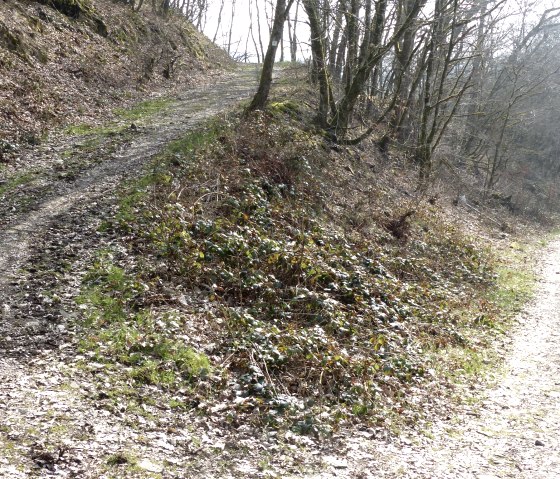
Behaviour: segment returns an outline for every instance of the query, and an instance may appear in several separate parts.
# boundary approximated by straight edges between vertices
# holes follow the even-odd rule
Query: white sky
[[[257,61],[255,44],[249,33],[251,26],[250,5],[252,10],[254,40],[259,43],[256,6],[260,13],[260,28],[263,47],[266,52],[269,38],[269,32],[267,20],[272,17],[275,0],[235,0],[235,13],[232,24],[231,17],[233,0],[225,0],[221,23],[216,40],[216,44],[225,46],[228,42],[228,35],[231,24],[232,26],[232,42],[231,51],[232,55],[241,54],[247,51],[250,56],[250,61]],[[546,8],[560,7],[560,0],[506,0],[506,11],[519,12],[526,8],[534,12],[528,15],[529,23],[536,22]],[[218,16],[220,8],[221,0],[209,0],[209,5],[204,32],[212,40],[218,27]],[[297,57],[301,59],[308,57],[308,50],[306,46],[308,39],[308,28],[306,24],[306,17],[303,9],[299,6],[297,29],[297,35],[302,45]],[[289,51],[287,26],[285,32],[284,51],[285,57],[289,61]],[[509,19],[512,23],[521,21],[521,15],[515,15]],[[290,16],[294,20],[296,7],[294,4]]]
[[[232,43],[231,52],[241,54],[246,51],[246,44],[248,53],[252,56],[251,60],[256,62],[256,50],[253,40],[249,34],[251,26],[250,5],[253,17],[253,33],[255,41],[259,43],[258,27],[256,19],[256,11],[257,1],[260,15],[261,36],[264,50],[266,51],[269,39],[269,30],[267,19],[272,17],[273,11],[270,0],[235,0],[235,12],[232,33]],[[225,0],[221,23],[216,40],[217,45],[227,45],[229,30],[231,23],[231,16],[232,0]],[[216,33],[221,0],[210,0],[204,32],[211,40]],[[297,35],[306,41],[307,33],[306,19],[303,9],[299,6]],[[286,25],[284,46],[286,59],[289,60],[288,34]],[[294,20],[296,9],[295,4],[292,8],[290,17]],[[302,57],[301,53],[297,56]]]

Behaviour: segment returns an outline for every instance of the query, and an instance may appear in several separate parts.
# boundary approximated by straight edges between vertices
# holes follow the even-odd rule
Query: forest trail
[[[14,285],[19,290],[29,287],[21,277],[21,269],[29,266],[35,270],[37,261],[47,259],[44,254],[61,246],[61,242],[45,246],[42,252],[36,247],[47,235],[56,236],[56,227],[68,228],[68,224],[74,224],[73,230],[65,232],[71,237],[83,231],[87,230],[88,214],[102,217],[104,205],[111,205],[119,183],[141,175],[152,158],[171,142],[221,112],[225,112],[241,100],[249,98],[256,88],[256,71],[254,67],[244,67],[233,73],[219,77],[214,83],[188,90],[176,97],[170,105],[125,129],[109,133],[103,132],[71,137],[57,137],[36,150],[28,151],[23,161],[34,171],[35,178],[12,195],[6,194],[0,206],[0,264],[0,302],[2,309],[0,328],[0,351],[2,351],[2,338],[18,336],[18,330],[31,328],[46,331],[50,328],[41,317],[30,318],[28,314],[17,314],[22,305],[13,304]],[[93,210],[81,218],[74,212],[93,206]],[[29,335],[23,332],[24,342],[29,340]],[[37,175],[37,164],[42,169]],[[37,257],[29,262],[34,253]],[[90,151],[85,151],[90,144]]]
[[[234,72],[220,76],[212,83],[186,90],[164,108],[130,126],[130,121],[116,133],[90,134],[74,136],[59,135],[36,149],[25,153],[20,162],[30,170],[21,174],[28,182],[3,193],[0,213],[0,479],[43,476],[91,478],[103,478],[112,455],[124,450],[147,459],[140,461],[138,470],[149,475],[160,470],[152,461],[164,454],[170,462],[183,460],[189,441],[180,433],[171,438],[149,430],[140,442],[137,432],[127,426],[123,415],[113,415],[95,402],[104,395],[65,362],[65,348],[69,347],[67,319],[75,315],[69,305],[79,286],[79,271],[99,246],[97,230],[104,217],[114,209],[118,184],[141,175],[150,160],[168,144],[217,114],[224,113],[242,100],[249,99],[256,89],[256,67],[243,66]],[[50,289],[64,282],[62,297],[53,298]]]
[[[406,479],[557,479],[560,475],[560,240],[548,245],[539,268],[539,282],[534,300],[518,317],[519,323],[512,333],[503,372],[498,372],[496,385],[483,393],[475,404],[464,406],[452,416],[436,420],[431,430],[407,435],[389,443],[373,440],[364,440],[363,435],[347,440],[345,455],[337,458],[344,468],[311,476],[307,479],[324,479],[328,477]]]
[[[71,304],[80,285],[80,276],[100,242],[97,231],[104,217],[114,211],[116,186],[141,174],[145,165],[166,145],[206,119],[249,97],[255,88],[255,69],[245,69],[222,78],[210,87],[202,87],[183,93],[173,104],[120,133],[107,136],[91,147],[91,137],[57,138],[29,154],[28,165],[41,165],[41,173],[33,175],[30,182],[8,194],[0,207],[0,427],[0,478],[55,477],[59,478],[152,477],[257,478],[264,477],[384,479],[551,479],[560,477],[560,373],[560,242],[551,243],[544,257],[536,298],[520,317],[520,322],[512,337],[504,374],[495,388],[488,390],[480,402],[463,407],[454,416],[436,421],[431,431],[412,431],[397,439],[377,440],[364,431],[345,436],[335,450],[326,446],[302,464],[302,470],[318,470],[316,474],[264,473],[256,466],[261,458],[227,458],[217,429],[208,424],[203,435],[192,425],[204,419],[185,415],[183,427],[169,426],[164,414],[156,419],[130,425],[133,414],[123,402],[112,402],[103,387],[69,361],[74,346],[69,319],[75,315]],[[127,454],[136,460],[118,476],[111,467],[126,468]],[[54,298],[49,292],[55,286],[66,293]]]

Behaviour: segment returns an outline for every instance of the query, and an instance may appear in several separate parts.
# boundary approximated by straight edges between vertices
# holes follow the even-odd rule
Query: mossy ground
[[[36,174],[33,172],[27,172],[22,174],[16,175],[10,178],[5,182],[0,185],[0,196],[4,195],[4,194],[8,193],[19,186],[23,185],[30,182],[35,178]]]
[[[517,242],[512,242],[508,251],[503,253],[501,262],[497,265],[496,270],[497,277],[496,282],[497,287],[490,292],[489,298],[496,306],[500,311],[502,316],[506,319],[510,319],[514,316],[519,313],[522,308],[532,297],[534,292],[537,279],[536,273],[531,265],[534,264],[534,259],[536,250],[541,248],[541,245],[524,245]]]
[[[114,111],[115,119],[101,125],[79,124],[66,127],[64,131],[70,135],[76,135],[93,136],[98,138],[121,133],[126,130],[135,122],[141,122],[169,107],[173,102],[168,98],[157,98],[150,100],[142,101],[126,109],[119,108]]]

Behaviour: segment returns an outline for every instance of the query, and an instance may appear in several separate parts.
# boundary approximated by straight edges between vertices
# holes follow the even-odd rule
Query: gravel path
[[[488,392],[487,397],[477,411],[462,417],[470,419],[457,425],[451,438],[445,432],[450,426],[435,428],[436,440],[421,451],[413,449],[410,454],[403,454],[396,466],[405,471],[399,477],[440,479],[449,478],[474,479],[515,478],[550,479],[560,477],[560,253],[560,242],[556,242],[548,248],[542,267],[538,293],[532,305],[526,309],[520,317],[520,324],[515,332],[510,354],[507,360],[505,376],[496,388]]]
[[[159,419],[145,420],[146,415],[127,410],[127,404],[112,401],[100,385],[65,362],[65,351],[73,348],[65,320],[74,314],[69,304],[79,286],[78,272],[98,245],[97,227],[114,205],[114,193],[119,182],[137,176],[152,157],[173,139],[251,94],[255,87],[255,70],[246,69],[219,79],[213,85],[186,92],[171,106],[121,135],[105,139],[96,151],[104,151],[102,158],[84,157],[77,171],[61,175],[59,165],[66,151],[78,156],[85,137],[58,139],[31,153],[23,161],[30,165],[41,165],[42,173],[28,185],[21,187],[0,206],[0,339],[0,478],[55,477],[94,479],[114,477],[202,478],[305,477],[309,479],[343,478],[428,479],[552,479],[560,477],[560,325],[560,242],[553,243],[544,255],[537,297],[522,315],[509,347],[505,370],[494,389],[485,392],[479,403],[464,407],[453,416],[437,421],[429,431],[413,432],[398,439],[382,440],[363,430],[338,438],[338,450],[317,447],[313,457],[302,459],[302,467],[294,465],[291,475],[283,462],[291,462],[299,446],[296,439],[281,454],[274,452],[259,458],[258,445],[241,437],[235,444],[224,442],[205,419],[186,416],[171,424],[150,405],[144,406]],[[285,454],[275,473],[254,466]],[[48,294],[53,288],[67,292],[56,299]],[[307,476],[301,472],[310,466],[319,472]],[[238,459],[226,457],[235,450]]]
[[[348,439],[339,453],[325,461],[325,471],[305,478],[310,479],[342,478],[429,479],[556,479],[560,476],[560,241],[556,241],[545,250],[540,268],[540,278],[535,299],[519,317],[519,324],[512,333],[503,374],[499,372],[496,387],[487,391],[481,390],[480,402],[463,407],[452,416],[437,421],[429,431],[412,432],[389,442],[368,439],[369,434],[355,435]]]

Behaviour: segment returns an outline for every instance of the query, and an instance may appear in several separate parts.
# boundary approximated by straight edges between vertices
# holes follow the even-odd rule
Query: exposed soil
[[[255,90],[255,68],[247,68],[219,78],[211,85],[183,92],[172,104],[152,116],[116,132],[73,137],[61,136],[22,155],[18,166],[31,174],[25,182],[7,192],[0,208],[0,434],[0,478],[43,477],[112,478],[116,477],[211,478],[304,477],[316,479],[336,477],[357,478],[552,478],[560,475],[557,435],[560,423],[555,401],[560,396],[559,367],[560,242],[548,248],[539,290],[533,305],[522,314],[512,341],[503,340],[508,354],[504,376],[499,375],[495,389],[480,389],[481,400],[437,420],[429,430],[405,432],[400,438],[385,439],[371,429],[338,434],[331,443],[320,445],[310,438],[291,435],[279,440],[272,434],[256,438],[249,428],[239,427],[234,436],[224,435],[222,425],[193,411],[178,413],[163,404],[147,402],[135,411],[95,376],[105,365],[93,363],[85,371],[75,350],[76,336],[73,319],[78,315],[74,301],[82,276],[94,250],[111,244],[111,235],[99,236],[99,224],[114,212],[117,185],[142,173],[151,160],[164,146],[213,115],[223,112]]]

